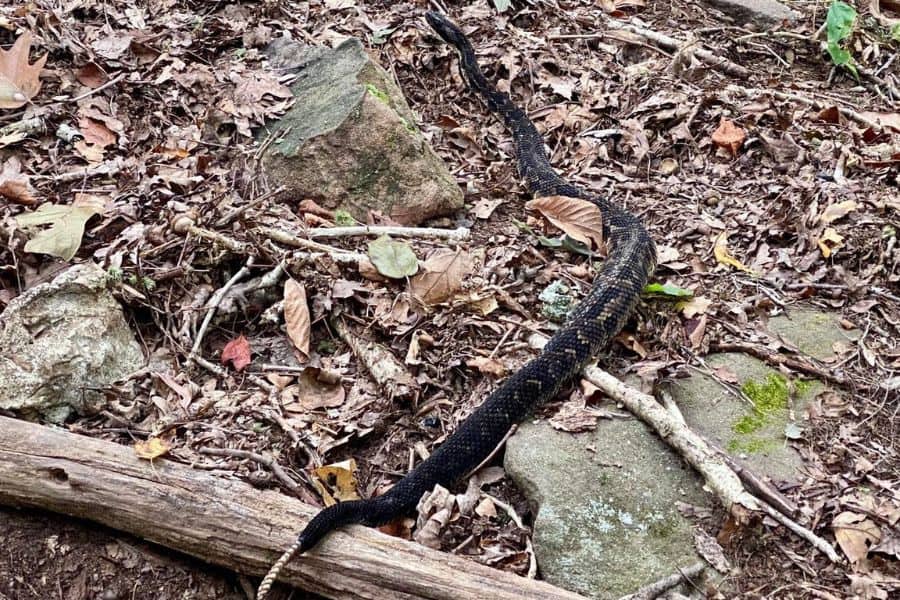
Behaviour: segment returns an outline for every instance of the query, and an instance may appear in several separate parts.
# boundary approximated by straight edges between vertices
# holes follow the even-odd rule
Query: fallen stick
[[[466,240],[470,234],[469,229],[461,227],[455,229],[395,226],[381,226],[363,225],[361,226],[329,227],[308,229],[305,233],[310,239],[336,237],[345,237],[367,235],[391,235],[399,237],[426,238],[434,238],[456,240]]]
[[[690,48],[697,42],[683,42],[659,32],[614,19],[610,18],[605,21],[608,28],[626,31],[645,39],[665,49],[675,52],[685,51],[696,56],[711,66],[735,77],[748,78],[751,74],[749,70],[733,62],[721,55],[700,47]]]
[[[826,555],[832,562],[839,563],[841,559],[831,544],[813,532],[779,512],[766,502],[754,496],[745,489],[738,475],[731,469],[726,460],[700,436],[688,427],[680,413],[666,408],[653,397],[634,389],[592,364],[584,369],[584,377],[610,397],[622,403],[629,411],[654,429],[665,442],[678,451],[685,460],[703,476],[707,485],[716,495],[721,503],[739,523],[746,522],[750,516],[749,512],[764,513],[776,520]]]
[[[281,550],[292,543],[295,533],[319,510],[275,491],[260,491],[241,481],[223,478],[160,458],[151,463],[137,458],[129,447],[0,416],[0,504],[35,507],[88,519],[247,575],[261,576]],[[282,574],[283,581],[332,599],[483,599],[513,600],[518,599],[584,600],[582,596],[536,581],[486,567],[460,557],[439,552],[356,525],[333,533],[310,553],[290,562]]]

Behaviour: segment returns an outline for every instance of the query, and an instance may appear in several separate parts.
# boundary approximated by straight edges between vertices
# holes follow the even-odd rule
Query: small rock
[[[714,6],[740,23],[751,23],[763,28],[779,24],[785,21],[792,22],[799,18],[800,14],[776,0],[708,0],[710,4]]]
[[[279,121],[259,133],[261,142],[271,134],[275,140],[262,155],[263,166],[272,184],[285,187],[284,198],[311,198],[330,209],[342,208],[365,222],[368,210],[376,210],[402,224],[417,224],[428,219],[449,214],[462,207],[463,195],[453,177],[416,127],[416,119],[390,75],[368,57],[358,39],[348,39],[335,48],[301,48],[281,41],[273,51],[274,62],[298,67],[298,80],[290,87],[296,99],[293,106]]]
[[[106,287],[106,274],[99,266],[89,263],[72,267],[48,283],[38,285],[14,299],[0,316],[0,408],[16,412],[26,417],[42,416],[54,422],[63,422],[73,410],[82,414],[95,413],[105,402],[104,395],[97,390],[141,368],[145,364],[142,351],[125,321],[121,307]]]

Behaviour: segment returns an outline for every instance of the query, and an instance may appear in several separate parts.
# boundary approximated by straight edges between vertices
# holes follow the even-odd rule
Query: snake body
[[[502,117],[514,140],[519,172],[535,197],[557,195],[584,199],[598,206],[602,214],[604,237],[611,240],[612,248],[589,293],[573,311],[566,324],[553,335],[540,354],[507,379],[425,460],[381,496],[371,499],[341,502],[324,509],[309,522],[294,544],[275,564],[261,586],[260,593],[267,591],[281,567],[295,554],[309,550],[331,530],[348,524],[381,525],[413,510],[424,493],[433,489],[436,484],[448,486],[479,465],[499,444],[513,425],[520,422],[539,405],[557,394],[623,326],[656,264],[655,247],[647,231],[637,217],[607,200],[564,180],[551,168],[541,136],[524,111],[515,105],[507,94],[498,91],[485,78],[478,65],[470,42],[455,24],[439,13],[430,12],[425,15],[429,25],[448,43],[458,50],[460,70],[469,87],[478,93],[492,112]]]

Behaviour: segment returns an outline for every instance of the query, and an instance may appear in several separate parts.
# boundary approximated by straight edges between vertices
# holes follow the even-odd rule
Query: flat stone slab
[[[779,24],[786,21],[791,22],[799,18],[800,14],[777,0],[706,0],[713,6],[742,23],[752,23],[762,28]]]
[[[841,326],[839,318],[836,314],[803,307],[792,307],[787,312],[769,319],[767,327],[770,332],[807,355],[816,359],[826,361],[836,358],[835,344],[848,344],[859,339],[861,333],[857,330],[848,330]]]
[[[83,414],[93,413],[105,404],[105,397],[99,389],[122,378],[143,367],[145,360],[140,347],[127,325],[120,305],[107,288],[107,274],[98,266],[88,263],[72,267],[48,283],[37,285],[14,299],[0,316],[0,408],[15,412],[24,417],[41,416],[60,423],[73,411]]]
[[[533,543],[542,576],[553,584],[594,598],[611,599],[619,597],[701,560],[694,551],[692,525],[676,509],[677,501],[706,506],[711,498],[701,490],[702,483],[698,476],[640,421],[630,418],[599,422],[594,432],[574,434],[554,430],[546,421],[523,423],[506,444],[505,469],[536,508]]]
[[[276,64],[286,64],[297,70],[298,79],[290,88],[296,99],[290,110],[259,136],[261,141],[272,135],[274,140],[262,155],[263,167],[272,183],[285,187],[284,197],[294,200],[313,199],[327,208],[347,210],[360,220],[365,220],[369,210],[375,210],[402,224],[417,224],[427,219],[452,213],[463,206],[462,192],[445,165],[432,149],[416,126],[416,119],[399,88],[388,73],[369,58],[359,40],[348,39],[335,48],[303,47],[281,43],[274,49]]]
[[[726,380],[736,377],[738,381],[734,388],[742,390],[752,403],[729,391],[712,377],[696,373],[689,378],[674,381],[668,388],[690,427],[749,466],[758,473],[776,480],[792,481],[797,479],[802,460],[798,452],[789,445],[789,437],[802,437],[806,424],[805,417],[807,404],[826,387],[820,382],[787,378],[758,359],[739,353],[725,353],[706,356],[706,363],[711,369],[720,371],[720,377]]]

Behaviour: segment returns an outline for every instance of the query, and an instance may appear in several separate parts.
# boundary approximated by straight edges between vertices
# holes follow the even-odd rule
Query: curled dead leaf
[[[719,125],[712,135],[712,140],[716,145],[729,151],[735,157],[743,144],[746,138],[746,132],[732,121],[722,117]]]
[[[828,227],[823,232],[816,242],[824,258],[829,258],[833,253],[836,250],[843,246],[843,238],[834,228]]]

